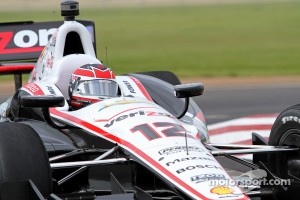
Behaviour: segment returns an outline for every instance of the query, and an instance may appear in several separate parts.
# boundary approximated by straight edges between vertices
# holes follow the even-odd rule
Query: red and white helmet
[[[120,93],[118,85],[115,80],[115,76],[111,69],[104,66],[100,64],[87,64],[82,66],[75,70],[71,77],[69,87],[70,105],[75,108],[79,108],[104,99],[117,97],[120,96]]]

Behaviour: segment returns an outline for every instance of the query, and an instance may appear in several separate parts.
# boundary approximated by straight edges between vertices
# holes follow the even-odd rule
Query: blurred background
[[[214,4],[237,3],[251,3],[256,2],[260,3],[275,2],[285,2],[291,0],[76,0],[79,1],[82,8],[88,8],[86,9],[95,8],[99,6],[102,8],[107,7],[134,7],[155,6],[176,6],[193,5]],[[9,1],[1,2],[2,6],[1,6],[0,10],[20,10],[18,11],[25,10],[38,10],[42,9],[44,10],[51,9],[55,9],[59,8],[60,0],[11,0]]]
[[[97,51],[98,57],[105,64],[112,68],[119,74],[130,72],[153,70],[169,70],[175,72],[180,78],[195,77],[251,77],[296,76],[300,75],[300,0],[84,0],[80,0],[80,15],[77,19],[89,19],[95,21],[96,25]],[[34,21],[63,20],[60,14],[60,0],[11,0],[1,2],[0,22],[33,20]]]

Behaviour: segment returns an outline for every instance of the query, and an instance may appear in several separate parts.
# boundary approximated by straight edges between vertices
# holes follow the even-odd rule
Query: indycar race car
[[[297,194],[300,175],[299,152],[299,106],[285,112],[277,120],[270,136],[270,145],[257,134],[253,133],[253,145],[225,145],[211,144],[202,111],[191,97],[201,95],[204,89],[201,83],[182,84],[176,75],[171,72],[163,71],[130,73],[116,76],[111,75],[110,80],[89,80],[77,79],[73,72],[90,73],[96,74],[108,70],[96,56],[95,50],[94,25],[92,21],[76,21],[75,17],[80,13],[77,1],[66,1],[61,4],[61,12],[65,22],[25,23],[10,23],[0,24],[1,37],[8,36],[15,40],[0,40],[1,74],[14,74],[16,89],[15,94],[0,105],[0,199],[88,199],[127,200],[224,199],[234,199],[238,200],[254,198],[267,199],[294,199]],[[290,179],[290,185],[255,184],[252,171],[265,171],[264,181]],[[91,95],[90,82],[103,84],[92,91],[111,89],[105,94],[115,94],[107,98],[97,96],[92,101],[88,100],[81,94]],[[28,35],[42,33],[52,37],[44,47]],[[232,156],[236,154],[253,154],[253,161],[243,160]],[[73,102],[70,96],[70,89],[80,96],[80,102]],[[22,86],[22,73],[30,73],[29,81]],[[36,64],[15,62],[28,60],[37,59]]]

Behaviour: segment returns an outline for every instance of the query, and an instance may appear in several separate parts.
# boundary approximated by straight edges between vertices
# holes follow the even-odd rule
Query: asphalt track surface
[[[202,110],[208,124],[212,124],[220,122],[243,117],[253,115],[259,115],[279,113],[290,106],[300,103],[300,83],[290,83],[286,84],[276,83],[263,85],[231,86],[208,88],[206,88],[204,94],[201,96],[193,98]]]

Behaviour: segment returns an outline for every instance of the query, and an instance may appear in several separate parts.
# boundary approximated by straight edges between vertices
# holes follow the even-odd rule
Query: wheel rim
[[[291,129],[285,132],[284,133],[280,140],[278,144],[280,146],[295,146],[299,147],[300,143],[300,130],[295,129]]]
[[[278,153],[276,154],[276,158],[277,174],[282,178],[286,178],[290,177],[289,174],[295,170],[292,169],[299,169],[300,165],[300,157],[299,153],[292,152],[290,153]],[[286,146],[299,147],[300,145],[300,130],[296,129],[290,129],[283,134],[279,141],[278,145],[281,146]],[[298,176],[299,176],[299,172],[296,173],[291,175]]]

